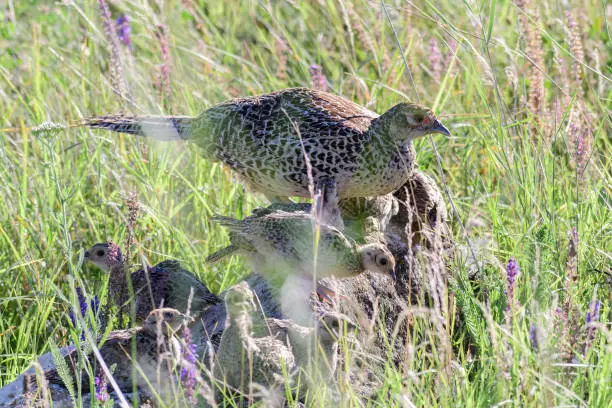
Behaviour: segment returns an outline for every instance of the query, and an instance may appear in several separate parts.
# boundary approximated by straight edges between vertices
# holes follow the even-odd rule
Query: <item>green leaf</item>
[[[68,366],[57,345],[52,341],[49,342],[51,350],[56,369],[58,373],[70,395],[72,400],[73,406],[76,406],[76,394],[74,386],[74,383],[70,368]]]

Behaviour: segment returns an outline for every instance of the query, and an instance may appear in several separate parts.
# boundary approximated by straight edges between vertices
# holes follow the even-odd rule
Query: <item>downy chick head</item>
[[[142,326],[148,332],[155,335],[160,330],[163,335],[170,336],[177,332],[181,327],[187,324],[193,319],[173,308],[161,308],[152,310]]]
[[[361,260],[361,264],[364,270],[367,270],[388,275],[395,279],[395,259],[391,253],[384,244],[377,243],[360,246],[358,250]]]
[[[105,243],[97,243],[87,250],[84,253],[85,260],[94,264],[106,272],[110,272],[113,267],[120,265],[125,261],[122,253],[118,246],[112,242],[107,242]]]
[[[432,110],[426,107],[411,103],[404,102],[396,105],[382,115],[379,119],[388,123],[390,135],[395,140],[404,143],[413,139],[427,135],[437,133],[450,136],[450,131],[437,119]]]
[[[245,311],[249,312],[257,309],[254,299],[253,293],[246,282],[242,282],[229,288],[226,292],[224,299],[227,312],[229,316],[235,316]]]

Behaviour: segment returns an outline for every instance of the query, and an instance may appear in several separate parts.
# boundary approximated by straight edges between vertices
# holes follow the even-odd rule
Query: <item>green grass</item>
[[[583,61],[567,35],[568,22],[558,1],[539,2],[539,21],[527,13],[527,28],[518,23],[522,12],[511,1],[420,1],[387,7],[416,84],[413,88],[381,4],[363,1],[217,2],[167,0],[162,2],[113,1],[113,18],[123,12],[131,17],[133,54],[122,48],[123,69],[133,104],[121,100],[111,88],[109,47],[96,1],[44,2],[10,0],[0,6],[0,70],[0,186],[3,196],[0,212],[0,386],[9,383],[39,354],[72,341],[67,314],[72,286],[85,286],[90,294],[102,287],[100,272],[82,266],[81,249],[101,240],[123,242],[126,236],[126,197],[133,193],[143,208],[136,224],[134,262],[179,259],[216,292],[238,281],[248,272],[238,257],[215,268],[205,264],[204,257],[227,242],[223,230],[209,221],[213,213],[241,217],[267,201],[246,191],[222,166],[204,161],[193,145],[149,142],[143,139],[78,128],[35,134],[30,129],[46,121],[68,124],[90,115],[119,112],[195,114],[207,106],[233,97],[310,84],[309,64],[320,63],[333,91],[381,112],[402,100],[419,98],[437,111],[454,134],[450,139],[434,138],[442,172],[428,138],[417,142],[419,166],[448,187],[459,216],[448,210],[457,245],[467,248],[463,224],[479,258],[481,274],[477,282],[468,281],[468,255],[453,261],[450,281],[455,307],[466,315],[451,337],[454,348],[452,376],[443,376],[443,362],[428,347],[418,347],[405,368],[388,367],[375,406],[479,406],[606,406],[612,399],[612,354],[610,344],[610,276],[612,257],[611,169],[612,45],[609,28],[610,5],[603,1],[577,2],[571,10],[585,53]],[[569,341],[575,352],[572,364],[563,359],[562,323],[555,321],[555,311],[571,295],[571,318],[583,335],[589,302],[601,300],[600,324],[588,355],[579,350],[583,340]],[[165,103],[156,78],[162,60],[155,25],[167,24],[170,42],[172,100]],[[570,111],[580,105],[591,114],[574,122],[592,147],[585,172],[576,171],[576,146],[570,141]],[[505,264],[512,255],[522,269],[515,288],[518,302],[511,325],[505,323]],[[538,69],[544,72],[544,102],[551,115],[533,114],[526,106]],[[578,233],[576,282],[567,286],[569,231],[574,227]],[[537,58],[526,44],[525,31],[540,33],[543,65],[536,69],[530,62]],[[426,323],[414,326],[414,337],[439,342]],[[431,63],[432,39],[443,54],[440,71]],[[539,349],[530,347],[530,325],[537,325]],[[345,405],[358,405],[355,393],[347,389]],[[454,58],[448,46],[451,41],[458,44]],[[576,67],[582,67],[583,79],[575,80]]]

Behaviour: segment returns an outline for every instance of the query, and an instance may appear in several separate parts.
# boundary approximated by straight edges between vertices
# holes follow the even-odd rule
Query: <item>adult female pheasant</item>
[[[196,117],[176,116],[106,116],[87,119],[85,125],[123,133],[142,135],[160,140],[191,140],[201,147],[205,156],[211,160],[223,162],[237,173],[250,187],[271,197],[311,196],[309,187],[316,186],[322,178],[331,178],[336,185],[340,198],[384,195],[396,190],[408,180],[414,168],[415,154],[412,139],[435,133],[450,135],[448,129],[441,124],[430,109],[411,103],[399,103],[380,116],[373,112],[345,98],[326,92],[304,88],[292,88],[262,95],[236,99],[212,106]]]

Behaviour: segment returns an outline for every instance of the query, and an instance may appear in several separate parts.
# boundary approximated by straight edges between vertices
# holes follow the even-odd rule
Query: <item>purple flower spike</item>
[[[520,273],[520,270],[516,262],[512,256],[508,262],[506,272],[506,288],[505,293],[507,301],[507,305],[504,313],[505,317],[506,323],[509,327],[512,320],[513,315],[513,311],[517,305],[515,299],[515,287],[517,278]]]
[[[440,50],[438,45],[438,41],[434,38],[431,38],[429,45],[429,60],[430,68],[432,72],[433,76],[436,80],[440,80],[442,73],[442,62],[443,58]]]
[[[132,51],[132,43],[130,35],[131,31],[131,27],[130,26],[128,17],[125,15],[121,15],[116,21],[117,35],[120,41]]]
[[[81,287],[76,287],[77,298],[78,298],[80,308],[81,316],[83,317],[86,315],[88,306],[86,299],[84,295]]]
[[[536,350],[540,347],[539,346],[537,335],[537,329],[535,325],[536,324],[532,324],[530,328],[530,343],[533,349]]]
[[[592,326],[591,324],[600,320],[600,312],[601,302],[598,300],[595,301],[590,303],[589,308],[586,314],[586,321],[587,325],[586,330],[586,336],[584,344],[584,350],[583,354],[585,358],[586,358],[591,347],[595,339],[596,335],[596,327]]]
[[[84,319],[87,315],[88,308],[90,307],[94,315],[96,315],[98,311],[99,307],[99,299],[96,294],[88,303],[87,299],[81,287],[76,287],[76,291],[77,297],[79,304],[80,317]],[[76,327],[77,323],[77,319],[75,315],[74,310],[70,307],[69,313],[69,317],[74,327]],[[84,332],[81,332],[81,340],[85,340]]]
[[[90,306],[93,313],[95,315],[98,313],[100,301],[97,295],[94,295],[90,302]]]
[[[182,351],[182,357],[187,363],[180,371],[180,376],[181,382],[185,395],[192,406],[196,406],[197,401],[194,395],[197,374],[196,370],[197,354],[197,347],[193,342],[192,336],[188,327],[183,328],[183,340],[186,346]]]
[[[589,306],[589,310],[587,311],[586,318],[586,322],[589,323],[594,322],[599,320],[600,316],[600,308],[601,304],[599,300],[598,300],[593,303],[592,301],[590,305]]]
[[[514,296],[514,291],[517,277],[520,273],[520,268],[512,256],[508,262],[507,266],[506,287],[506,291],[505,293],[507,297],[508,301],[508,307],[512,307],[515,301]]]
[[[107,401],[109,398],[107,387],[107,383],[106,378],[103,372],[100,372],[100,375],[95,377],[95,397],[98,401],[103,402]]]
[[[321,66],[314,64],[312,64],[309,69],[311,76],[312,85],[313,89],[315,89],[323,91],[327,91],[327,79],[323,73]]]

